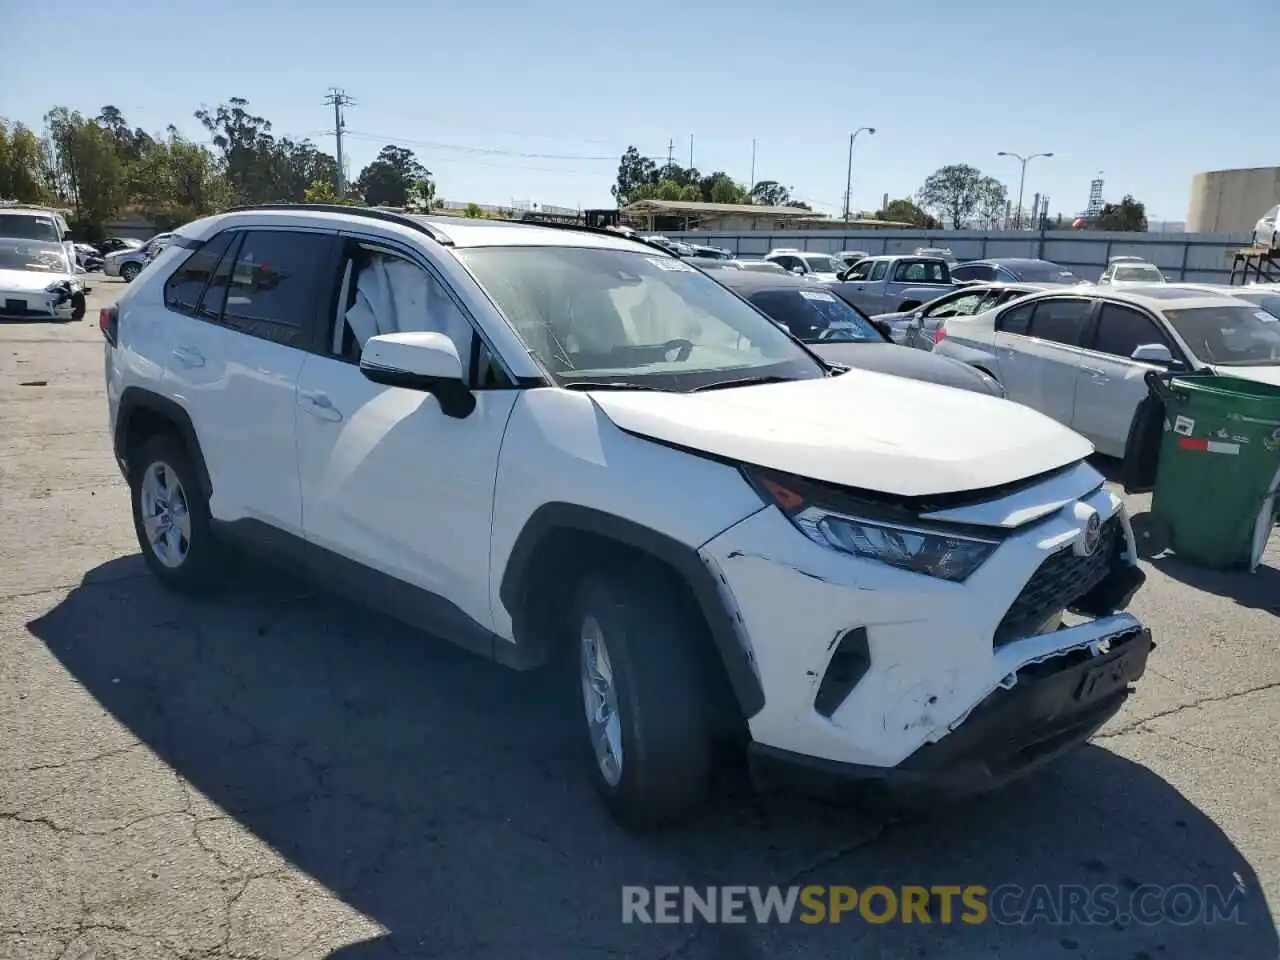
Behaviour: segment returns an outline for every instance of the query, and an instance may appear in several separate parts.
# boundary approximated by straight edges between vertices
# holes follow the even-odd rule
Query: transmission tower
[[[345,123],[343,112],[344,106],[355,106],[355,100],[339,88],[333,87],[326,96],[325,103],[334,107],[334,128],[336,143],[336,158],[338,170],[337,192],[340,199],[346,196],[346,181],[343,150],[343,135],[345,128]]]
[[[1088,206],[1086,212],[1086,216],[1090,218],[1096,218],[1101,212],[1104,204],[1103,197],[1103,191],[1104,181],[1102,177],[1102,171],[1099,171],[1099,176],[1091,181]]]

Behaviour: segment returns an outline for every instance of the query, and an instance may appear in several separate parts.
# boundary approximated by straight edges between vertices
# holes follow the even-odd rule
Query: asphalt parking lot
[[[280,575],[256,572],[216,599],[193,601],[164,592],[143,568],[131,528],[128,494],[110,454],[96,313],[124,287],[95,275],[87,320],[64,325],[0,324],[0,960],[178,960],[182,958],[682,958],[1120,958],[1130,960],[1280,957],[1272,911],[1280,910],[1280,535],[1273,538],[1268,563],[1251,576],[1199,572],[1172,559],[1156,559],[1134,607],[1159,641],[1139,693],[1093,743],[1038,777],[993,798],[890,824],[864,810],[758,799],[730,769],[707,816],[682,831],[641,838],[617,830],[591,792],[577,735],[578,694],[570,677],[509,672]],[[623,885],[971,885],[1112,885],[1123,893],[1148,884],[1242,891],[1237,922],[908,924],[646,925],[621,923]]]

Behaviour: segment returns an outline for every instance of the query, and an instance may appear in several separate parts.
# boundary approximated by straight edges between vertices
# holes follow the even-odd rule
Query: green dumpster
[[[1277,514],[1277,490],[1280,485],[1280,387],[1228,376],[1191,375],[1168,377],[1148,376],[1148,385],[1163,401],[1164,419],[1151,511],[1175,553],[1188,561],[1215,569],[1255,569],[1260,562]]]

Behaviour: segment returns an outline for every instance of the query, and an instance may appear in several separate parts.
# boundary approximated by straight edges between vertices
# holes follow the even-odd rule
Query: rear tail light
[[[933,331],[932,340],[935,345],[945,338],[946,334],[946,329],[945,324],[941,324]]]
[[[110,345],[115,346],[117,342],[118,324],[118,311],[115,305],[101,309],[99,315],[99,327],[105,339]]]

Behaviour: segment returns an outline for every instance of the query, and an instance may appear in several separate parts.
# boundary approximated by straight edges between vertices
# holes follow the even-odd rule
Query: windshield
[[[772,318],[785,325],[796,338],[807,343],[842,343],[883,342],[883,338],[867,319],[845,301],[823,290],[782,289],[761,291],[751,294],[749,299]]]
[[[1267,312],[1280,319],[1280,294],[1270,292],[1254,291],[1241,291],[1231,294],[1236,297],[1257,305]]]
[[[820,256],[806,255],[802,257],[809,270],[814,272],[833,273],[844,269],[844,265],[828,256]]]
[[[1011,268],[1019,280],[1030,282],[1057,283],[1070,284],[1079,282],[1080,278],[1070,271],[1056,264],[1046,263],[1019,264]]]
[[[28,242],[16,242],[7,239],[0,241],[0,269],[54,273],[62,274],[70,272],[65,250],[59,243],[34,241]]]
[[[1194,355],[1204,362],[1223,365],[1243,365],[1280,363],[1280,318],[1259,307],[1238,304],[1164,311],[1164,315],[1187,344]]]
[[[1139,265],[1137,266],[1120,266],[1115,269],[1115,279],[1119,281],[1135,281],[1160,282],[1164,280],[1163,276],[1157,268],[1151,265]]]
[[[0,237],[39,240],[57,243],[61,239],[53,217],[40,215],[24,215],[0,213]]]
[[[702,272],[676,259],[624,250],[529,246],[460,249],[457,253],[543,366],[560,384],[613,382],[676,390],[694,389],[712,383],[759,376],[805,379],[826,376],[825,368],[766,317]]]

